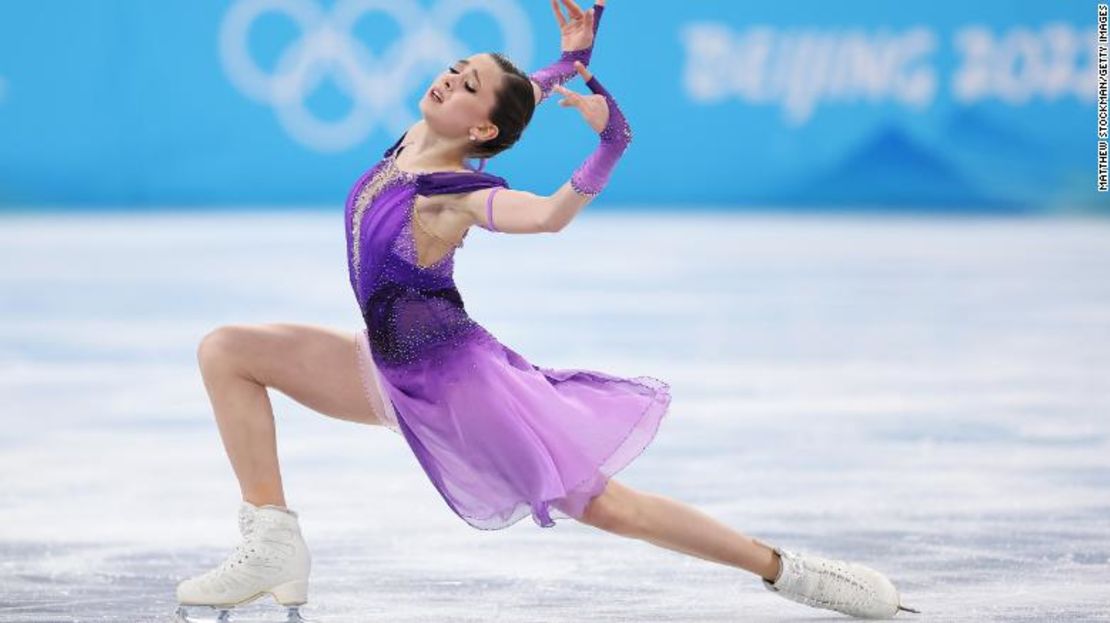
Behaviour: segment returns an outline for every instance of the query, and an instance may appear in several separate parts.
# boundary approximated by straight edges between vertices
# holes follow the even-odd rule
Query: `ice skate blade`
[[[176,610],[172,619],[173,623],[278,623],[279,619],[272,615],[260,615],[254,611],[250,615],[233,613],[234,608],[202,605],[179,605]],[[303,618],[299,610],[299,606],[286,606],[286,618],[279,621],[283,623],[314,623],[315,620]],[[187,608],[205,608],[217,611],[216,618],[191,616],[187,614]]]

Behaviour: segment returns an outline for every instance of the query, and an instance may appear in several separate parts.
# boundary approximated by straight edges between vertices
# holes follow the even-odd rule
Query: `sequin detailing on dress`
[[[407,180],[408,174],[395,166],[392,158],[388,158],[384,162],[365,184],[359,192],[355,201],[355,207],[352,217],[352,238],[355,242],[351,251],[352,255],[351,259],[356,275],[360,274],[361,248],[360,240],[361,224],[364,213],[379,193],[387,187]]]
[[[413,225],[415,222],[420,229],[439,240],[451,244],[428,230],[421,221],[416,209],[415,200],[409,210],[409,217],[403,227],[393,247],[396,254],[408,260],[415,266],[421,270],[443,272],[450,275],[453,264],[454,249],[463,245],[456,245],[442,257],[427,265],[420,264],[418,247],[416,241]]]
[[[431,270],[450,267],[449,257],[453,256],[455,249],[462,248],[468,231],[464,233],[458,242],[447,240],[426,226],[419,214],[414,194],[409,203],[410,216],[409,220],[398,239],[395,249],[404,257],[410,259],[413,265],[424,270]],[[363,186],[356,196],[351,228],[352,239],[358,241],[364,214],[379,194],[396,183],[412,181],[426,174],[407,172],[396,166],[396,150],[386,158]],[[446,254],[433,262],[425,265],[419,261],[420,255],[412,223],[427,235],[452,248]],[[352,255],[351,260],[357,274],[361,268],[361,244],[355,244],[351,251]]]
[[[465,237],[468,231],[464,231],[462,236],[459,241],[455,242],[442,237],[425,225],[414,201],[412,208],[411,220],[417,225],[419,229],[436,240],[451,248],[447,255],[453,254],[455,248],[462,248]],[[416,264],[421,267],[424,268],[418,261],[419,255],[416,251],[417,247],[415,236],[413,236],[414,257],[417,258]],[[435,266],[443,259],[428,264],[427,267]]]
[[[369,313],[366,318],[369,338],[373,351],[383,364],[389,367],[436,366],[467,342],[480,327],[467,315],[461,295],[454,286],[432,289],[423,289],[394,283],[380,287],[368,300]]]

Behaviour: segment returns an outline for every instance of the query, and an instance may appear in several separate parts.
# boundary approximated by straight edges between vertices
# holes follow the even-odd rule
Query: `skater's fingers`
[[[567,7],[567,10],[573,17],[578,18],[582,16],[583,12],[581,8],[572,0],[562,0],[564,5]]]
[[[566,19],[559,8],[557,0],[551,0],[550,3],[553,10],[558,23],[561,29],[565,25]]]
[[[592,74],[581,61],[575,60],[574,62],[574,66],[579,75],[581,76],[584,81],[589,81],[592,76]]]
[[[578,103],[582,98],[581,94],[566,88],[563,86],[557,84],[552,88],[566,97],[565,101],[569,101],[572,103]]]

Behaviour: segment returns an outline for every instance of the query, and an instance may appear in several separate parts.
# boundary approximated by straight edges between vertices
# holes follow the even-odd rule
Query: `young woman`
[[[350,188],[345,218],[350,280],[366,326],[356,333],[289,324],[221,327],[204,338],[197,354],[221,435],[242,490],[240,517],[243,541],[221,566],[178,585],[177,596],[182,605],[208,605],[225,610],[270,593],[295,616],[307,597],[310,556],[299,529],[297,513],[286,506],[278,466],[268,386],[325,415],[388,427],[402,436],[450,509],[475,529],[502,529],[529,514],[540,527],[554,527],[556,518],[566,518],[756,574],[768,589],[800,602],[862,617],[891,617],[901,608],[895,587],[879,573],[864,566],[789,552],[743,535],[688,505],[619,484],[612,476],[637,457],[651,441],[670,404],[669,385],[652,377],[623,378],[593,370],[544,368],[528,362],[469,317],[453,280],[453,255],[472,225],[511,235],[561,231],[602,189],[633,136],[629,125],[612,96],[587,69],[604,3],[584,12],[571,0],[562,0],[567,16],[550,0],[562,34],[562,54],[557,62],[528,76],[498,53],[476,54],[450,64],[419,101],[423,116]],[[549,197],[511,188],[503,178],[482,171],[484,160],[508,149],[520,138],[536,107],[555,90],[564,96],[559,105],[574,108],[599,136],[599,145]],[[561,86],[578,73],[593,94],[584,96]],[[468,158],[484,159],[478,170],[464,166]]]

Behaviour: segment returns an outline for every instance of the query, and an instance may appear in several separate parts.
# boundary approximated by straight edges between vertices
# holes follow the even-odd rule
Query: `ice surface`
[[[902,590],[904,603],[923,611],[898,618],[937,621],[1110,621],[1110,222],[1021,218],[587,213],[558,235],[514,236],[475,231],[457,257],[457,279],[471,315],[534,363],[657,376],[671,383],[675,399],[653,445],[617,478],[629,486],[686,501],[745,533],[783,547],[866,563],[887,573]],[[223,323],[297,322],[358,330],[360,318],[346,279],[342,214],[288,213],[5,216],[0,226],[0,621],[168,621],[176,582],[222,561],[236,541],[239,491],[213,421],[194,355],[201,336]],[[847,620],[772,596],[751,574],[566,521],[546,531],[527,519],[504,531],[474,531],[449,511],[400,437],[388,430],[325,418],[272,391],[287,500],[298,512],[315,561],[306,616],[321,621],[689,621]],[[284,611],[270,601],[246,608],[237,620],[281,620]]]

